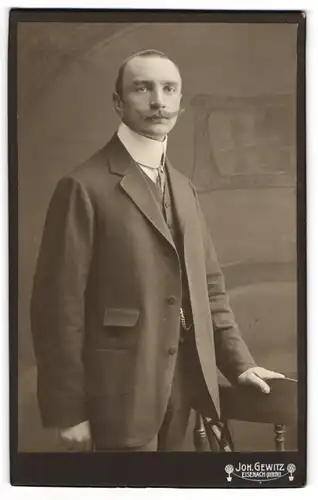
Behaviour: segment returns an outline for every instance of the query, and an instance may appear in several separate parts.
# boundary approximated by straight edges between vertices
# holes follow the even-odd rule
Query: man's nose
[[[155,109],[164,108],[165,106],[164,102],[163,101],[163,96],[161,91],[157,90],[152,93],[150,103],[150,107],[151,109]]]

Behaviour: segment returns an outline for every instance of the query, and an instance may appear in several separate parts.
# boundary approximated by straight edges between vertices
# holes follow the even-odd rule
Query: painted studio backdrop
[[[191,178],[198,190],[205,215],[218,252],[235,315],[244,337],[259,364],[295,377],[297,368],[296,301],[296,51],[297,24],[208,24],[44,23],[20,23],[18,27],[18,153],[19,193],[19,450],[24,451],[54,451],[59,449],[54,431],[42,430],[36,399],[36,372],[30,332],[29,309],[31,286],[47,206],[58,179],[90,156],[107,142],[118,126],[118,120],[112,108],[111,98],[119,65],[130,53],[146,48],[154,48],[164,52],[179,64],[184,84],[184,111],[169,138],[168,155],[173,165]],[[267,450],[272,448],[272,425],[232,422],[231,426],[237,451]],[[297,443],[296,429],[291,427],[286,435],[286,449],[296,449]]]

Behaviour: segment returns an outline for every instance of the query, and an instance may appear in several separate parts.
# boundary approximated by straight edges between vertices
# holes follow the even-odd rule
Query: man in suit
[[[284,376],[257,366],[241,337],[226,295],[223,278],[195,189],[189,179],[173,168],[166,157],[167,137],[179,116],[182,93],[181,76],[177,65],[159,51],[147,50],[131,56],[120,68],[113,100],[122,124],[108,144],[58,183],[48,210],[34,281],[31,308],[31,320],[38,371],[38,396],[43,426],[58,428],[61,439],[75,449],[120,450],[132,451],[181,450],[191,408],[197,397],[209,397],[216,420],[219,414],[217,366],[232,383],[252,383],[265,393],[270,390],[264,379]]]

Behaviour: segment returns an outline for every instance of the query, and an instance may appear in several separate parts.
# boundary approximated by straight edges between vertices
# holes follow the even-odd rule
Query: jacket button
[[[176,303],[176,298],[175,296],[171,296],[166,299],[166,300],[169,305],[172,305]]]
[[[168,351],[169,355],[174,355],[176,353],[177,349],[174,347],[170,347]]]

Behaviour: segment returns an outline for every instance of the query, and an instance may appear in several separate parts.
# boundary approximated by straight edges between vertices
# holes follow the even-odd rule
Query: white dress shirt
[[[158,169],[161,164],[162,155],[166,156],[167,140],[167,135],[162,142],[151,139],[135,132],[122,122],[118,130],[117,135],[130,155],[152,181],[156,182],[158,174]]]

